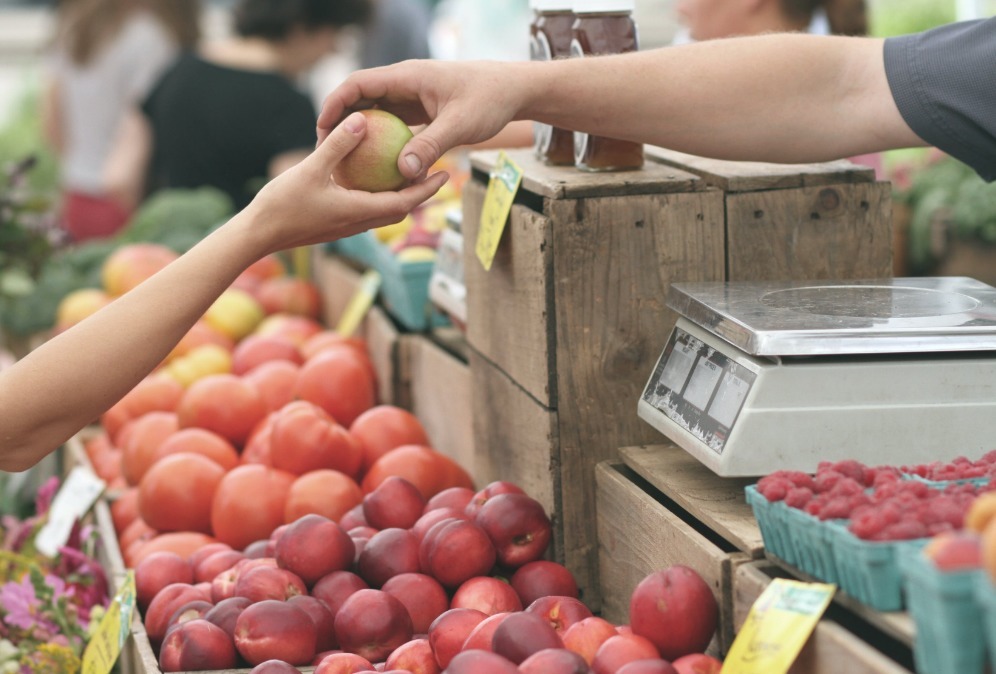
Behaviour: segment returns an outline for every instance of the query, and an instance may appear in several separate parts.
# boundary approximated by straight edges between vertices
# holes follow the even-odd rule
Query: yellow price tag
[[[830,603],[836,589],[833,584],[806,583],[783,579],[774,579],[753,605],[744,624],[735,639],[721,669],[721,674],[783,674],[787,673]]]
[[[504,152],[500,152],[497,163],[490,178],[483,204],[479,230],[475,250],[478,258],[486,270],[490,270],[516,194],[522,179],[522,170]]]
[[[372,305],[380,287],[382,278],[378,271],[372,269],[365,272],[361,278],[360,286],[351,298],[337,324],[336,332],[343,337],[349,337],[355,332]]]
[[[82,674],[110,674],[130,633],[132,615],[135,603],[135,589],[134,572],[129,570],[122,585],[98,625],[84,652],[82,667]]]

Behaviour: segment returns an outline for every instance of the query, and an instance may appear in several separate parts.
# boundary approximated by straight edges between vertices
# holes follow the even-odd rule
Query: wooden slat
[[[731,193],[846,183],[873,182],[876,178],[872,169],[844,160],[823,163],[801,164],[779,164],[773,163],[726,161],[696,156],[654,146],[647,146],[645,150],[647,157],[653,161],[678,168],[696,175],[709,184]]]
[[[368,351],[377,379],[378,402],[385,404],[400,405],[406,400],[407,393],[402,390],[403,386],[399,376],[399,361],[407,352],[399,346],[401,342],[412,339],[412,336],[399,333],[394,324],[380,307],[375,306],[371,308],[360,328],[361,333],[366,342]]]
[[[359,284],[360,273],[339,256],[325,251],[322,246],[314,246],[312,250],[312,280],[318,286],[322,303],[322,317],[326,326],[333,330]]]
[[[753,557],[762,557],[764,552],[763,540],[752,510],[745,500],[744,487],[755,482],[754,478],[727,478],[719,477],[686,451],[668,441],[660,444],[620,448],[620,456],[626,465],[741,551]]]
[[[564,488],[562,500],[567,559],[573,566],[597,570],[598,555],[595,535],[594,466],[602,460],[616,458],[619,447],[658,441],[661,435],[635,414],[640,395],[677,317],[664,303],[670,284],[677,281],[717,281],[723,279],[723,216],[720,192],[708,191],[684,194],[555,201],[550,203],[554,256],[554,307],[556,315],[556,367],[561,469]]]
[[[856,635],[835,622],[824,619],[819,624],[791,669],[790,674],[909,674],[909,670],[889,658]],[[753,562],[738,567],[733,574],[734,624],[736,631],[742,626],[753,603],[772,579],[764,570],[766,562]]]
[[[412,411],[422,423],[434,448],[454,459],[476,479],[473,428],[474,408],[472,402],[471,372],[470,367],[425,337],[413,337],[411,361],[411,387]]]
[[[740,553],[728,553],[709,540],[627,477],[621,464],[602,462],[596,468],[598,541],[602,616],[611,621],[622,624],[627,623],[629,599],[637,584],[650,573],[679,563],[695,570],[710,586],[720,608],[720,623],[711,647],[712,654],[725,653],[732,635],[732,572],[735,567],[748,561],[748,557]]]
[[[686,170],[649,161],[639,170],[600,173],[581,171],[573,167],[547,166],[535,158],[531,150],[505,150],[506,154],[523,170],[521,189],[550,199],[571,199],[610,196],[692,192],[705,189],[705,184],[696,176]],[[489,174],[497,162],[498,151],[472,152],[470,159],[474,169]]]
[[[889,277],[892,272],[891,192],[888,183],[868,183],[729,194],[726,199],[728,280],[849,279]]]
[[[471,181],[465,184],[463,202],[464,264],[467,293],[468,332],[467,342],[496,364],[545,406],[556,407],[556,394],[552,379],[553,314],[550,304],[553,255],[549,219],[523,206],[515,205],[490,271],[484,270],[474,249],[486,187],[479,182]]]

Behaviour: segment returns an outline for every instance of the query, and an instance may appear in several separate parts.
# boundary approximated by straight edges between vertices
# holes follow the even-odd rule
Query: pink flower
[[[26,574],[20,583],[9,582],[0,587],[0,606],[5,611],[4,621],[9,625],[29,631],[35,626],[38,620],[41,603],[35,595],[34,588],[29,577]]]

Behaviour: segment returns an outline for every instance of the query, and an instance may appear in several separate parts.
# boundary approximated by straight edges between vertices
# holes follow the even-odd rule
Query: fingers
[[[453,120],[453,115],[443,114],[420,131],[407,143],[400,153],[398,161],[398,168],[404,176],[410,179],[416,179],[430,167],[448,150],[463,143],[463,130]]]
[[[376,221],[382,224],[389,224],[401,219],[419,205],[434,195],[445,184],[449,176],[444,170],[433,174],[423,181],[411,185],[397,192],[390,192],[370,193],[354,191],[350,193],[356,201],[357,210],[369,213],[371,221]],[[378,226],[377,224],[368,224],[367,227]]]
[[[367,126],[366,118],[358,112],[350,115],[337,126],[330,131],[325,138],[321,139],[317,148],[314,153],[326,168],[330,165],[336,165],[350,152],[357,146],[365,134]]]

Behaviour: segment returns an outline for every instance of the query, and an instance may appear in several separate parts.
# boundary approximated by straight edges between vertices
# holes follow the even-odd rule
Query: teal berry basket
[[[762,535],[765,549],[774,556],[790,564],[798,565],[798,557],[796,548],[791,538],[786,520],[789,508],[782,502],[771,502],[757,490],[756,485],[748,485],[745,489],[745,499],[752,509]]]
[[[801,570],[817,579],[831,583],[839,583],[839,574],[833,546],[834,524],[844,520],[829,520],[823,521],[804,511],[786,506],[786,521],[788,525],[788,534],[796,548],[797,565]]]
[[[378,249],[382,246],[371,231],[367,231],[326,244],[326,249],[354,261],[367,268],[375,268],[378,257]]]
[[[985,670],[987,658],[985,612],[977,598],[980,570],[941,572],[919,549],[908,551],[900,557],[908,607],[916,628],[916,635],[913,652],[915,669],[919,674],[935,674],[943,672],[956,672],[964,674],[982,674]]]
[[[982,617],[981,621],[984,634],[984,641],[988,659],[990,671],[996,671],[996,589],[991,578],[986,572],[982,571],[976,574],[974,579],[975,587],[974,597]]]
[[[903,578],[899,560],[902,555],[918,551],[925,545],[928,539],[918,539],[907,541],[868,541],[859,538],[849,531],[844,522],[835,522],[830,525],[832,529],[831,546],[835,557],[840,589],[864,604],[881,611],[898,611],[904,608]]]
[[[405,328],[412,331],[423,331],[432,327],[439,327],[448,324],[448,320],[431,302],[429,296],[429,285],[435,264],[435,261],[402,261],[383,244],[377,244],[377,254],[373,267],[382,275],[381,300],[386,311]]]

